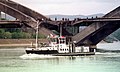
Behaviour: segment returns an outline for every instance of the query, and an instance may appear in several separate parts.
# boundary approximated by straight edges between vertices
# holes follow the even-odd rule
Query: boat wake
[[[20,58],[28,60],[31,59],[36,59],[34,60],[39,59],[51,59],[60,57],[62,56],[56,56],[48,55],[44,55],[32,54],[25,54],[21,56],[20,57]]]
[[[106,52],[102,53],[104,52],[96,52],[95,55],[109,55],[120,54],[120,53],[118,53]]]
[[[94,53],[97,55],[102,55],[104,57],[108,57],[106,58],[110,57],[108,58],[113,57],[111,58],[116,57],[120,57],[120,53],[108,52],[103,53],[99,52]]]

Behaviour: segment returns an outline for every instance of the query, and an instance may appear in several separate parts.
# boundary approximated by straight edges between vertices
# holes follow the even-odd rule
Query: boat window
[[[62,49],[59,50],[62,51]]]
[[[54,46],[57,47],[59,46]]]
[[[59,38],[60,42],[61,43],[65,43],[65,38]]]

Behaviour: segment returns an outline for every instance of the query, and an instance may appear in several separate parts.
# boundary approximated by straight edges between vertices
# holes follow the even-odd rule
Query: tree
[[[6,31],[4,29],[0,29],[0,33],[4,33]]]
[[[36,38],[36,34],[33,34],[24,32],[23,33],[21,29],[15,28],[17,29],[0,29],[0,38],[3,39],[21,39],[19,38],[25,39]],[[40,35],[39,33],[38,38],[45,38],[47,37],[41,34]]]
[[[41,38],[45,39],[47,37],[45,35],[39,34],[38,36],[39,40]],[[34,34],[33,33],[32,38],[36,38],[36,34]]]
[[[12,39],[18,39],[22,38],[22,35],[20,33],[14,32],[12,34]]]
[[[4,34],[2,33],[0,33],[0,39],[3,39],[4,38]]]
[[[7,20],[5,18],[1,18],[1,20]]]
[[[27,39],[31,38],[31,34],[23,32],[20,32],[20,33],[22,37],[22,38]]]
[[[23,39],[27,39],[31,38],[31,34],[23,32],[17,33],[18,32],[13,32],[12,35],[13,40],[14,39],[18,39],[22,38]]]
[[[0,29],[0,38],[3,39],[4,37],[5,30],[4,29]]]
[[[47,38],[45,37],[47,36],[40,34],[39,33],[38,38],[42,39],[41,38],[43,39]]]
[[[17,28],[6,28],[5,31],[8,31],[12,33],[15,32],[19,33],[17,32],[22,32],[21,29]]]
[[[0,38],[3,39],[11,39],[12,38],[12,34],[9,32],[5,32],[3,28],[3,31],[1,28],[0,31]]]
[[[11,39],[12,38],[12,34],[10,32],[6,32],[3,34],[5,39]]]

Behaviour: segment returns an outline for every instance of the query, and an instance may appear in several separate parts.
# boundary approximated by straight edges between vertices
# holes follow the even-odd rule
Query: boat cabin
[[[66,43],[66,37],[62,36],[59,37],[57,36],[53,37],[50,37],[50,46],[55,47],[56,47],[59,53],[69,53],[69,47]]]

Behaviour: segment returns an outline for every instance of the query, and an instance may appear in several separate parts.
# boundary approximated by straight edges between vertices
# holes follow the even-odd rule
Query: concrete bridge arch
[[[0,0],[0,11],[4,12],[5,13],[18,19],[21,21],[26,21],[25,24],[31,28],[34,29],[36,28],[36,24],[38,19],[41,20],[50,20],[50,19],[39,13],[24,6],[10,0]],[[55,34],[53,32],[48,29],[44,27],[41,27],[40,29],[40,33],[45,34],[43,35],[47,35],[51,33],[51,34]],[[43,32],[46,31],[46,33]]]
[[[82,31],[77,34],[76,35],[72,37],[73,41],[76,41],[76,43],[75,43],[77,46],[82,45],[96,45],[98,43],[110,34],[120,28],[120,21],[119,19],[119,21],[111,21],[99,22],[95,22],[90,25]],[[120,6],[118,7],[101,18],[119,18],[120,19],[120,10]]]

